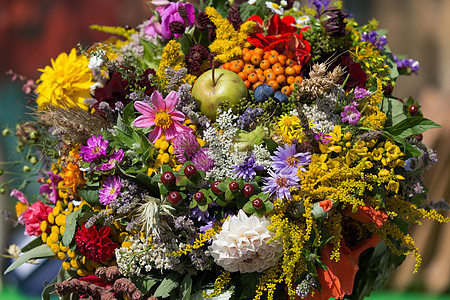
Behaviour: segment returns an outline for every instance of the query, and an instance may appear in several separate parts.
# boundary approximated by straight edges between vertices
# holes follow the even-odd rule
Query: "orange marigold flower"
[[[79,185],[83,185],[85,182],[83,175],[77,164],[70,162],[67,165],[67,167],[63,167],[63,173],[64,183],[67,187],[71,188],[74,193],[75,193],[78,186]]]

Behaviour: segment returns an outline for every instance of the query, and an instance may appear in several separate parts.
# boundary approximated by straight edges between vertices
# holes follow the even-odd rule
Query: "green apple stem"
[[[212,77],[213,87],[215,87],[216,83],[214,74],[215,68],[215,60],[212,60]]]

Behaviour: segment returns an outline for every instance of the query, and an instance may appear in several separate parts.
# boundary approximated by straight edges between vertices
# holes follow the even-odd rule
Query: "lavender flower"
[[[122,180],[117,176],[109,176],[105,181],[103,185],[103,189],[99,189],[99,200],[101,204],[106,205],[115,200],[118,196],[120,192]]]
[[[97,167],[97,170],[102,171],[107,171],[115,168],[116,164],[119,164],[122,160],[124,156],[124,153],[122,149],[119,149],[118,151],[110,155],[108,159],[108,162],[104,163]]]
[[[354,90],[354,95],[355,99],[364,99],[370,96],[371,94],[370,92],[363,88],[361,88],[357,86]]]
[[[316,284],[314,278],[309,274],[300,282],[302,283],[298,284],[295,291],[296,295],[300,297],[304,297],[308,296],[313,288],[316,288]]]
[[[302,153],[297,153],[295,145],[286,144],[284,147],[280,146],[277,149],[274,153],[276,155],[271,157],[273,161],[272,167],[273,167],[276,173],[282,172],[291,174],[291,173],[295,174],[297,170],[300,166],[308,165],[311,161],[311,156],[308,152]],[[301,168],[302,171],[307,171],[303,168]]]
[[[93,161],[98,159],[103,156],[106,156],[106,152],[108,145],[108,141],[103,139],[103,138],[100,134],[98,137],[94,136],[90,137],[87,141],[87,146],[82,146],[80,149],[80,154],[85,162],[93,162]]]
[[[379,49],[383,49],[383,48],[387,43],[387,39],[385,35],[379,36],[377,32],[375,31],[368,32],[370,33],[364,32],[361,36],[361,40],[367,42],[371,43],[373,46]]]
[[[289,188],[293,187],[298,188],[300,187],[299,182],[299,177],[295,174],[283,173],[281,172],[277,174],[269,169],[268,173],[272,177],[264,178],[265,186],[262,188],[263,192],[268,193],[270,196],[276,193],[276,197],[282,200],[286,199],[288,200],[292,200],[292,197]]]
[[[58,188],[58,184],[62,179],[62,177],[49,171],[47,172],[48,176],[49,174],[50,184],[44,184],[40,187],[39,192],[41,194],[48,194],[49,199],[54,205],[59,200],[60,200],[59,194],[57,188]]]
[[[237,126],[241,129],[247,129],[254,121],[257,116],[263,113],[263,109],[261,108],[251,108],[249,106],[239,118],[237,122]]]
[[[200,148],[195,154],[192,158],[192,161],[197,169],[204,170],[202,171],[208,172],[212,170],[214,168],[215,164],[214,160],[211,159],[208,153],[208,150],[204,148]]]
[[[344,122],[349,122],[349,124],[354,125],[360,120],[361,114],[356,108],[356,107],[352,105],[348,105],[344,107],[344,112],[341,112],[341,117],[342,117],[341,121]]]
[[[246,181],[251,181],[256,175],[256,171],[264,170],[265,166],[261,165],[257,165],[256,162],[254,154],[252,153],[251,155],[246,158],[243,164],[237,166],[233,166],[232,168],[235,173],[235,178],[240,179],[242,179]]]
[[[192,132],[188,131],[183,131],[178,134],[173,142],[174,154],[179,162],[183,163],[187,161],[192,159],[195,154],[200,148],[200,146],[195,136]]]

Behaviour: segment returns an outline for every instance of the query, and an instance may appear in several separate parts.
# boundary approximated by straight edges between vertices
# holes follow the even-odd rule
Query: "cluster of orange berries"
[[[264,51],[260,48],[250,49],[245,47],[242,52],[242,58],[228,62],[223,64],[223,68],[233,71],[243,79],[247,89],[251,89],[254,90],[258,85],[267,84],[271,86],[274,91],[280,90],[283,93],[289,96],[294,88],[295,83],[300,83],[304,79],[300,76],[301,68],[294,59],[294,54],[288,51],[287,55],[280,54],[275,50]]]

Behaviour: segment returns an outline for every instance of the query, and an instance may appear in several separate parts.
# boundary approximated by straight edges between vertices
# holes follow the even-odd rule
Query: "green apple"
[[[235,73],[229,70],[223,69],[215,69],[204,72],[196,81],[192,89],[192,94],[194,98],[199,106],[200,111],[212,121],[215,121],[217,112],[217,108],[220,103],[226,103],[230,106],[237,104],[241,99],[247,97],[247,89],[242,79]]]

